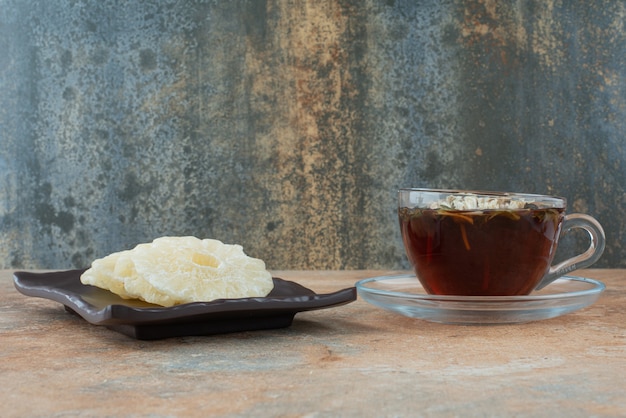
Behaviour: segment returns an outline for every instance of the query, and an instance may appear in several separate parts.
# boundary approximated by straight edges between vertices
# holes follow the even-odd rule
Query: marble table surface
[[[26,296],[15,290],[12,270],[0,271],[0,400],[4,417],[82,416],[155,417],[208,416],[328,417],[333,416],[537,416],[555,417],[626,416],[626,270],[592,269],[571,274],[601,280],[608,288],[594,305],[557,318],[523,324],[490,326],[446,325],[405,317],[370,305],[361,299],[350,304],[330,309],[298,313],[289,328],[208,336],[179,337],[152,341],[136,340],[101,326],[95,326],[68,312],[58,302]],[[274,271],[274,276],[298,282],[318,293],[326,293],[352,286],[358,279],[402,272],[360,270],[356,271]]]

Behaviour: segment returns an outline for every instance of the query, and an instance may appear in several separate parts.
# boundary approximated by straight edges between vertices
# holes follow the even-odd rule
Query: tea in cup
[[[442,295],[485,296],[503,296],[526,295],[547,285],[558,278],[576,269],[588,267],[599,259],[605,247],[605,238],[603,228],[593,217],[583,214],[566,214],[566,200],[560,197],[530,194],[448,190],[416,189],[399,189],[398,212],[402,238],[408,258],[426,293]],[[552,266],[561,232],[578,227],[588,232],[591,243],[586,252]]]

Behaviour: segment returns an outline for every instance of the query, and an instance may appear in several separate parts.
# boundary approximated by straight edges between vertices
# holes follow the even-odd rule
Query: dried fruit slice
[[[131,250],[115,253],[94,262],[91,268],[82,275],[81,282],[107,289],[125,298],[135,298],[164,306],[172,306],[178,304],[199,301],[208,301],[225,298],[266,297],[274,286],[271,275],[265,268],[265,263],[261,260],[247,256],[240,245],[229,245],[217,240],[188,237],[161,237],[148,244],[141,244]]]
[[[81,283],[97,286],[106,289],[127,299],[134,298],[125,292],[124,277],[129,275],[128,270],[133,267],[127,262],[130,251],[125,251],[117,252],[100,259],[95,260],[92,264],[91,268],[84,272],[81,278]]]

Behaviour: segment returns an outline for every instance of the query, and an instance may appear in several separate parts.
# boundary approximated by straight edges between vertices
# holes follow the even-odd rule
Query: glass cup
[[[574,270],[590,266],[601,257],[605,244],[605,236],[602,227],[593,217],[583,214],[566,214],[566,199],[558,197],[530,194],[408,188],[399,190],[398,212],[403,242],[408,258],[425,290],[430,294],[474,296],[525,295],[542,288],[558,278]],[[590,246],[585,252],[552,266],[561,232],[580,227],[590,235]]]

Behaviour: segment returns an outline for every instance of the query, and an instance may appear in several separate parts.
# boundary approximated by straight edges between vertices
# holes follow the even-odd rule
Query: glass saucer
[[[358,295],[367,302],[384,309],[410,317],[417,318],[433,322],[452,324],[478,325],[522,323],[558,317],[589,306],[596,301],[605,288],[604,283],[588,278],[563,276],[541,290],[525,296],[444,296],[427,294],[414,274],[382,276],[361,280],[356,283]]]

